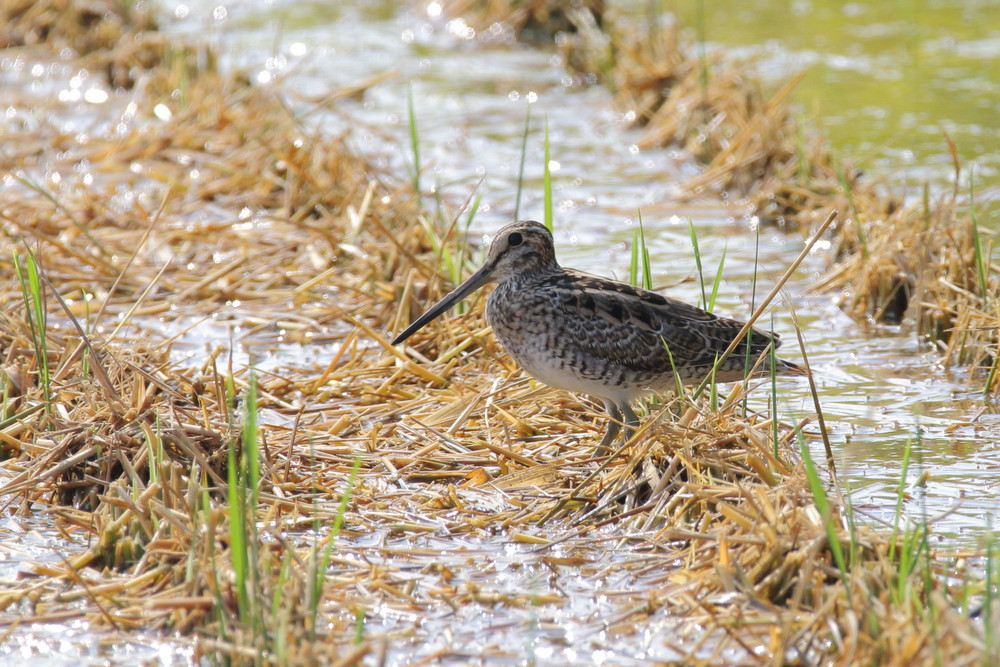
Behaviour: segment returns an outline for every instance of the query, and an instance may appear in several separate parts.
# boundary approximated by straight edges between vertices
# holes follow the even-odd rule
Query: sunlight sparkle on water
[[[109,99],[109,95],[105,90],[98,88],[89,88],[84,93],[84,100],[89,103],[96,104],[100,104],[105,102]]]
[[[470,40],[474,38],[476,33],[474,29],[467,24],[462,18],[455,18],[447,23],[447,30],[458,37],[463,39]]]

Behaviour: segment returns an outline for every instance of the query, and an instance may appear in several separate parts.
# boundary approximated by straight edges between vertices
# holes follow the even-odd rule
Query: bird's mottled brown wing
[[[671,358],[682,376],[692,376],[708,370],[743,326],[740,322],[718,316],[686,303],[640,288],[576,272],[568,272],[557,279],[565,284],[549,286],[558,301],[559,308],[573,312],[574,330],[566,332],[575,337],[574,343],[593,357],[607,360],[638,372],[658,374],[672,374]],[[750,334],[750,353],[755,356],[764,350],[773,337],[776,345],[780,344],[775,335],[756,329]],[[748,351],[745,341],[733,352],[732,363],[740,364]]]

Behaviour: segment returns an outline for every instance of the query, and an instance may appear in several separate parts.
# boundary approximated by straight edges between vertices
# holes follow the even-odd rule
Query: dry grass
[[[842,307],[859,318],[869,318],[877,323],[898,324],[909,316],[915,322],[917,333],[936,343],[944,353],[944,362],[977,366],[993,356],[998,341],[993,308],[998,290],[998,267],[990,262],[992,233],[987,230],[976,230],[972,219],[961,212],[963,207],[950,195],[930,206],[908,206],[882,218],[872,219],[863,226],[843,229],[839,237],[833,266],[817,288],[843,290]],[[977,245],[981,252],[983,273],[978,270]]]
[[[889,535],[851,527],[833,499],[830,517],[819,513],[795,445],[798,430],[771,421],[739,410],[738,390],[719,412],[679,401],[604,468],[592,457],[603,423],[592,406],[526,381],[482,325],[482,294],[467,313],[416,333],[406,355],[384,337],[446,291],[413,192],[348,149],[345,139],[313,134],[284,101],[281,86],[259,89],[210,69],[151,71],[140,109],[122,134],[63,137],[53,125],[3,125],[5,200],[0,215],[2,402],[0,436],[8,511],[49,514],[64,541],[58,561],[34,565],[21,577],[0,582],[0,622],[11,631],[20,624],[84,619],[96,628],[196,636],[200,654],[242,662],[353,664],[391,650],[423,656],[420,645],[499,609],[524,612],[520,635],[538,619],[563,625],[581,600],[558,577],[602,584],[613,575],[629,589],[602,592],[602,616],[581,642],[594,649],[620,639],[631,646],[653,626],[671,623],[663,646],[706,663],[932,662],[963,665],[984,652],[981,622],[955,610],[963,580],[951,559],[923,550],[914,569],[905,569]],[[478,579],[513,546],[519,550],[515,569],[535,565],[557,580],[517,588]],[[45,335],[39,337],[12,264],[27,266],[31,252],[44,275]],[[259,457],[259,485],[244,495],[236,474],[252,451]],[[288,356],[268,364],[268,352],[290,343],[319,363]],[[509,660],[513,647],[487,642],[480,656]],[[465,251],[444,220],[429,222],[453,249]],[[357,628],[364,617],[393,626],[384,634]],[[851,555],[845,573],[834,564],[833,542]],[[169,120],[144,113],[162,99],[171,106]],[[238,355],[240,348],[257,358],[256,382]],[[244,422],[251,402],[261,407],[259,426]],[[463,657],[458,643],[442,648],[439,657]],[[73,111],[47,99],[53,118]],[[170,99],[155,92],[177,88],[184,94]]]

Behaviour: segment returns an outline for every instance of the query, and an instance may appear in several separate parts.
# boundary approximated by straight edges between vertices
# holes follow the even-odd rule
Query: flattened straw
[[[444,385],[448,383],[445,379],[420,365],[413,363],[403,352],[399,350],[388,341],[383,334],[376,331],[363,322],[345,313],[344,317],[345,321],[359,328],[386,350],[403,362],[403,366],[407,369],[426,380],[434,383],[438,385]]]
[[[249,257],[243,256],[236,259],[210,273],[193,285],[173,297],[177,301],[181,301],[205,288],[217,280],[230,273],[249,261]]]
[[[505,448],[486,441],[480,441],[477,444],[494,453],[501,455],[530,467],[538,466],[538,462]],[[458,443],[440,431],[421,422],[415,418],[412,418],[413,421],[430,432],[436,437],[453,446],[463,446]],[[468,447],[465,451],[471,451]]]

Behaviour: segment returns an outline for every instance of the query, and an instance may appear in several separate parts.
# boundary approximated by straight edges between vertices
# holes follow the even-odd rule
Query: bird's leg
[[[628,402],[622,402],[618,406],[624,415],[625,429],[623,436],[625,442],[631,439],[634,435],[639,425],[639,419]]]
[[[604,456],[610,453],[610,445],[616,438],[621,429],[622,421],[622,414],[618,406],[613,401],[603,400],[610,419],[609,420],[607,430],[596,450],[595,454],[598,456]]]

